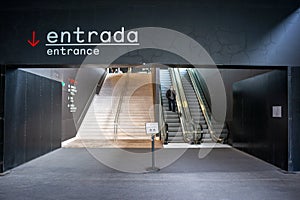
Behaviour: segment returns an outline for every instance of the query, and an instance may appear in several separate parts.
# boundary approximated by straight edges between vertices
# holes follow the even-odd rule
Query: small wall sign
[[[282,106],[272,106],[272,117],[275,118],[281,118],[282,116]]]

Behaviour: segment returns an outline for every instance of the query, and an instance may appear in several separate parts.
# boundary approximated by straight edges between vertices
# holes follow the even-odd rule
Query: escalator
[[[189,68],[187,69],[182,69],[182,70],[187,72],[189,76],[189,79],[188,79],[190,83],[193,87],[199,103],[203,105],[199,106],[206,111],[206,121],[209,120],[209,122],[210,130],[208,131],[211,138],[216,142],[227,143],[229,132],[229,130],[226,121],[225,123],[217,121],[213,116],[211,112],[211,107],[209,102],[208,104],[208,100],[210,103],[210,98],[206,96],[209,94],[205,94],[204,90],[206,85],[205,81],[197,69],[193,68]],[[204,138],[206,138],[209,136],[206,134],[204,134]],[[219,136],[215,136],[217,132]]]
[[[163,113],[165,121],[168,127],[168,142],[178,143],[182,143],[184,142],[183,133],[182,131],[180,119],[178,113],[176,112],[169,111],[168,100],[166,96],[167,91],[170,87],[172,83],[170,73],[168,69],[160,69],[160,76],[161,92],[161,96],[163,109]]]
[[[199,80],[197,72],[190,69],[173,69],[160,69],[161,90],[162,104],[164,109],[163,116],[169,130],[169,141],[174,142],[188,142],[193,144],[201,142],[206,143],[216,143],[214,142],[224,143],[228,135],[228,129],[224,127],[223,123],[217,122],[211,114],[209,107],[203,92],[201,84],[206,84]],[[172,84],[176,91],[177,113],[169,111],[168,102],[165,94],[171,84]]]
[[[200,124],[203,130],[202,138],[202,142],[213,142],[210,136],[207,123],[206,122],[202,111],[197,97],[189,75],[186,69],[179,69],[180,73],[181,80],[184,91],[187,101],[190,112],[192,119],[195,124]]]

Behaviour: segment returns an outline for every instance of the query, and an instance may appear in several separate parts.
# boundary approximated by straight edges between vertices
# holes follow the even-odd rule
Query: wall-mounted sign
[[[159,133],[158,124],[159,123],[156,122],[152,123],[146,123],[146,133],[147,135],[151,135]]]
[[[76,82],[72,82],[72,83],[69,81],[67,92],[68,92],[68,105],[67,105],[69,109],[70,112],[73,113],[77,111],[77,107],[75,106],[75,102],[74,98],[77,92],[77,89],[75,85],[73,84]]]
[[[272,106],[272,117],[275,118],[281,118],[282,116],[282,106]]]
[[[102,31],[92,30],[84,30],[79,27],[77,27],[73,30],[51,31],[47,33],[47,43],[44,45],[47,47],[46,54],[49,56],[85,56],[96,56],[100,55],[100,49],[94,46],[124,46],[139,45],[138,38],[138,31],[125,31],[125,28],[123,27],[119,30],[114,32],[107,30]]]

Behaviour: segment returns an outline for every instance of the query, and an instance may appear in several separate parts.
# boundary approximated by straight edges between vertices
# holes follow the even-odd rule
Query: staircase
[[[91,104],[81,125],[77,133],[76,137],[82,140],[114,140],[114,122],[116,107],[118,103],[119,97],[121,90],[120,86],[125,84],[126,80],[126,74],[108,74],[106,78],[100,91],[99,95],[95,95],[95,96]]]
[[[117,139],[126,139],[147,140],[151,139],[149,135],[146,135],[145,128],[145,123],[150,122],[154,122],[153,97],[153,93],[152,78],[151,74],[143,73],[128,73],[129,79],[123,99],[119,117],[118,134]]]
[[[171,84],[171,77],[169,72],[168,69],[160,69],[160,77],[161,91],[162,101],[164,113],[165,122],[168,124],[168,141],[172,143],[182,143],[184,142],[182,130],[179,116],[178,116],[177,112],[175,112],[169,111],[168,100],[166,97],[166,93],[169,88],[170,88]]]
[[[68,148],[78,148],[87,147],[94,148],[103,147],[108,148],[112,147],[125,148],[151,148],[151,137],[145,133],[145,122],[154,122],[153,97],[152,78],[151,74],[139,73],[127,73],[125,74],[108,74],[104,82],[99,94],[95,96],[78,131],[74,140],[64,146]],[[117,134],[115,134],[115,119],[119,101],[121,106],[118,119]],[[160,147],[163,145],[158,141],[156,141],[156,147]],[[120,97],[123,93],[123,97],[120,102]]]
[[[192,118],[195,124],[201,124],[204,133],[203,134],[202,142],[213,142],[210,135],[208,131],[208,127],[201,109],[195,92],[191,82],[191,80],[186,69],[180,69],[180,74],[182,83],[184,90],[191,115]]]

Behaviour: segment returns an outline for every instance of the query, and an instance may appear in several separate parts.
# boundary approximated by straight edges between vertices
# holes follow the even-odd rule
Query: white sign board
[[[158,124],[159,123],[156,122],[152,123],[146,123],[146,133],[147,135],[151,135],[159,133]]]
[[[272,117],[277,118],[281,118],[282,116],[282,107],[280,106],[272,106]]]

